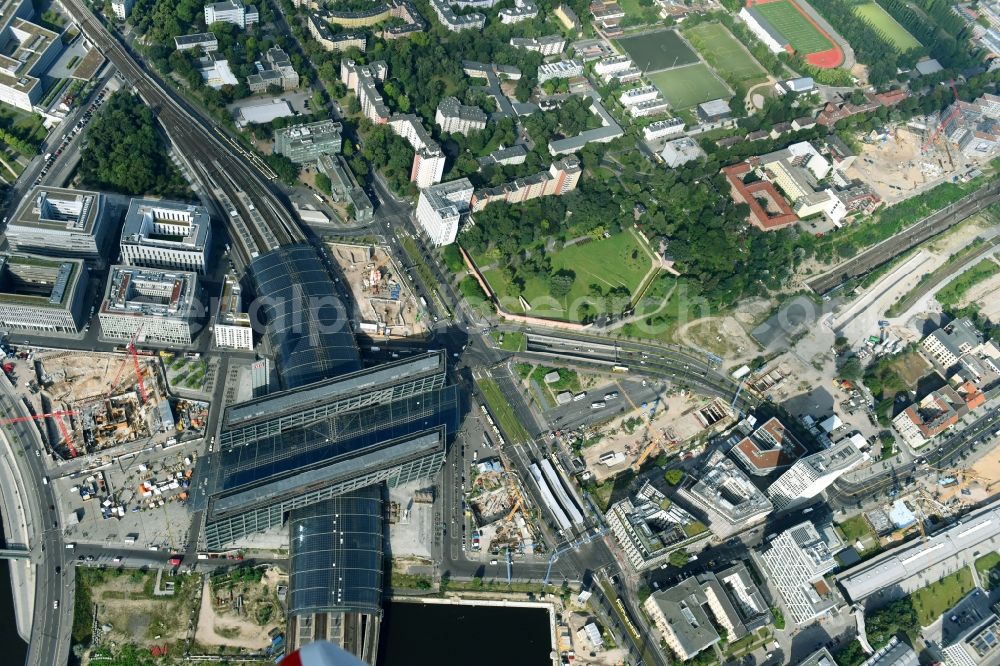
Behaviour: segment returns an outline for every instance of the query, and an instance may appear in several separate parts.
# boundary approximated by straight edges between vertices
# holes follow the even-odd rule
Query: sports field
[[[870,23],[873,27],[884,35],[898,51],[903,52],[913,48],[918,48],[922,45],[914,37],[880,6],[874,2],[865,2],[853,6],[854,13]]]
[[[734,37],[724,25],[717,23],[702,23],[685,31],[684,35],[710,65],[729,83],[734,85],[763,82],[766,78],[766,72],[763,68]]]
[[[617,45],[626,52],[633,60],[635,66],[645,71],[656,71],[678,66],[692,64],[699,61],[696,54],[684,43],[674,30],[661,30],[622,39],[617,41]]]
[[[797,7],[787,0],[777,0],[754,5],[754,9],[778,31],[786,38],[796,52],[805,55],[829,50],[834,46],[803,14]]]
[[[651,83],[658,88],[674,109],[686,109],[707,101],[722,98],[729,98],[731,93],[724,83],[717,78],[705,64],[699,63],[694,65],[658,72],[647,76]]]

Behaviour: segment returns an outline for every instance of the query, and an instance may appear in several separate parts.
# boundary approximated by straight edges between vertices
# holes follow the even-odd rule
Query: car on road
[[[58,610],[59,606],[59,602],[58,600],[54,600],[53,603],[53,608],[54,610]]]

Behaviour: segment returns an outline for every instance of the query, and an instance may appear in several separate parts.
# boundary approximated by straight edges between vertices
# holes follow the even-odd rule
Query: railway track
[[[248,262],[258,255],[284,245],[302,242],[305,238],[295,219],[272,188],[276,175],[258,156],[243,148],[225,132],[200,115],[198,111],[166,91],[153,75],[144,69],[135,57],[96,20],[79,0],[67,0],[85,34],[118,69],[132,87],[154,111],[163,127],[185,157],[215,194],[224,194],[226,198],[227,227],[239,255]]]
[[[831,271],[807,282],[807,286],[817,294],[825,294],[838,287],[849,279],[865,275],[894,258],[955,225],[986,207],[1000,200],[1000,180],[990,183],[948,207],[929,216],[838,266]]]

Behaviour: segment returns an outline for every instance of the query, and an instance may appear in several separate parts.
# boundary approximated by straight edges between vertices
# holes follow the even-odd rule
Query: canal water
[[[379,648],[379,666],[410,666],[417,664],[444,666],[475,664],[479,666],[551,666],[552,645],[549,612],[542,608],[523,608],[390,602],[385,608],[384,625]]]

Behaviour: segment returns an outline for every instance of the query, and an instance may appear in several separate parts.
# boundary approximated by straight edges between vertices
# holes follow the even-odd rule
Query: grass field
[[[898,51],[903,52],[913,48],[918,48],[922,45],[880,6],[874,2],[866,2],[853,6],[853,12],[868,22],[885,36]]]
[[[526,281],[522,295],[529,303],[546,303],[538,313],[542,316],[566,319],[574,319],[574,313],[567,306],[588,296],[590,285],[597,283],[603,290],[624,285],[633,293],[653,264],[648,250],[632,232],[628,231],[607,238],[576,244],[549,255],[553,272],[565,269],[573,271],[576,276],[572,289],[559,306],[555,305],[546,283],[533,278]],[[484,271],[484,275],[498,295],[507,293],[507,285],[501,271],[495,269]],[[520,309],[508,300],[504,302],[504,308],[521,313]]]
[[[696,48],[710,65],[728,82],[733,85],[758,83],[766,80],[766,72],[761,65],[748,54],[746,50],[733,36],[726,27],[718,23],[702,23],[691,28],[684,33],[689,42]]]
[[[991,552],[975,560],[974,565],[976,568],[983,584],[987,590],[991,589],[997,585],[997,580],[1000,576],[1000,555],[996,552]]]
[[[651,83],[656,86],[675,109],[685,109],[710,100],[730,97],[731,93],[727,88],[711,71],[707,66],[701,63],[689,66],[647,75]]]
[[[954,573],[913,593],[911,599],[921,627],[928,626],[954,605],[964,596],[973,589],[974,583],[972,573],[966,566]]]
[[[681,39],[674,30],[662,30],[622,39],[617,41],[617,45],[628,53],[634,62],[635,66],[645,71],[655,71],[677,66],[692,64],[698,62],[697,56]]]
[[[779,0],[756,5],[753,7],[777,30],[787,39],[794,50],[803,55],[830,50],[834,46],[822,33],[818,31],[792,3],[787,0]]]

